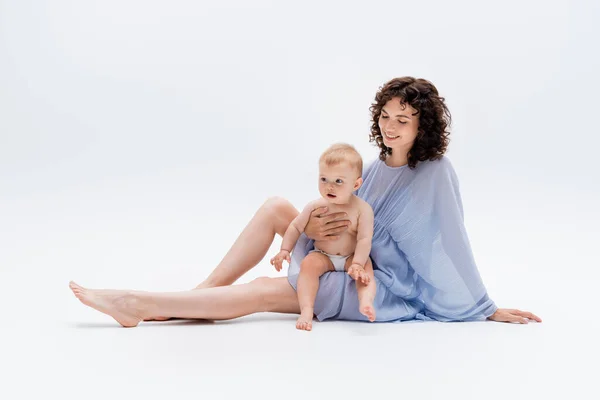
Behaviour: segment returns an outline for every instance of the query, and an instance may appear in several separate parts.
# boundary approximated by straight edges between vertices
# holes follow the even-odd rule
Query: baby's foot
[[[97,290],[87,289],[80,286],[73,282],[70,282],[69,286],[77,298],[84,304],[112,317],[124,327],[135,327],[143,319],[141,315],[142,311],[141,305],[137,299],[128,292],[117,290]]]
[[[371,322],[375,321],[376,317],[376,313],[374,308],[372,302],[360,302],[359,309],[360,313],[366,316],[369,320]]]
[[[297,321],[296,326],[297,329],[301,330],[312,331],[313,309],[311,308],[306,308],[301,311],[301,314]]]

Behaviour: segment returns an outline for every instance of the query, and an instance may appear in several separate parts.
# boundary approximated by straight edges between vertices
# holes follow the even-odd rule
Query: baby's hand
[[[366,272],[363,266],[357,263],[353,263],[348,269],[347,273],[355,280],[360,282],[365,285],[368,285],[370,281],[370,277]]]
[[[291,263],[291,260],[289,251],[285,250],[281,250],[277,255],[270,260],[271,265],[275,265],[275,268],[278,272],[281,271],[282,267],[283,260],[285,260],[289,263]]]

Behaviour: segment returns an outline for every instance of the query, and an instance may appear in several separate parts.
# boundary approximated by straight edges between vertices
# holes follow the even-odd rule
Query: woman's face
[[[391,99],[382,107],[382,111],[378,123],[383,137],[383,141],[386,146],[392,149],[405,150],[410,150],[414,142],[418,132],[419,122],[418,116],[412,115],[417,112],[413,107],[408,104],[401,105],[400,98],[395,97]]]

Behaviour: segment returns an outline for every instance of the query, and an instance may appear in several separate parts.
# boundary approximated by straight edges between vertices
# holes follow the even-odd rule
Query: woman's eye
[[[381,116],[382,119],[386,119],[389,117],[382,115]]]
[[[401,124],[405,124],[408,122],[404,122],[399,120],[398,122]]]

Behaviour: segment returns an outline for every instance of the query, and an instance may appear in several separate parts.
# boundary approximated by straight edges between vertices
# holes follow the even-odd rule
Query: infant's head
[[[334,204],[345,204],[349,202],[353,194],[362,184],[362,173],[363,163],[362,158],[353,146],[342,143],[338,143],[331,146],[323,152],[319,160],[319,189],[321,196]]]

